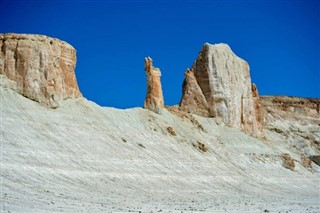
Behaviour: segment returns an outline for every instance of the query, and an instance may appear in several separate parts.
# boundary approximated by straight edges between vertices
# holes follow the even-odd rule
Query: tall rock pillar
[[[145,58],[145,69],[147,80],[147,94],[144,103],[144,108],[148,109],[157,113],[164,107],[164,102],[161,83],[160,79],[161,75],[160,69],[153,67],[152,60],[150,57],[146,57],[148,58]]]

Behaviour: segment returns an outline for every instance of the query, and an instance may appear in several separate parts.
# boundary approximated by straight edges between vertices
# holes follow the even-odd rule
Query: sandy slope
[[[298,161],[296,170],[292,171],[283,167],[279,154],[287,152],[298,158],[285,143],[259,140],[248,136],[237,130],[217,125],[215,120],[194,116],[204,126],[205,132],[199,129],[186,118],[178,117],[165,110],[159,115],[140,108],[122,110],[101,107],[85,99],[71,100],[65,101],[62,107],[54,110],[46,108],[7,89],[1,88],[1,211],[6,212],[112,212],[127,211],[156,212],[161,211],[166,212],[196,211],[217,212],[263,212],[267,209],[271,212],[320,212],[320,168],[313,163],[313,171],[307,170]],[[202,152],[196,146],[198,140],[208,146],[208,152]],[[171,136],[166,130],[170,125],[178,136]]]

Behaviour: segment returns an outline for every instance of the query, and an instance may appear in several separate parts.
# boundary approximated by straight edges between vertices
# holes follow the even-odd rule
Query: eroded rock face
[[[309,156],[318,155],[320,148],[320,114],[319,109],[320,103],[320,99],[310,98],[303,98],[283,96],[260,96],[260,100],[262,105],[265,110],[265,131],[268,135],[267,139],[274,140],[278,143],[280,143],[284,141],[297,150],[298,154],[303,154]],[[275,138],[283,138],[280,140]],[[277,137],[273,136],[277,134]]]
[[[249,67],[248,63],[235,55],[227,44],[217,44],[215,45],[205,44],[199,54],[197,59],[193,64],[192,69],[197,83],[201,89],[203,95],[208,105],[208,115],[221,118],[225,124],[231,127],[239,128],[252,135],[258,136],[261,132],[258,125],[256,116],[255,105],[253,97]],[[181,103],[191,102],[183,99],[185,97],[191,97],[184,94]],[[203,115],[199,109],[195,109],[194,112]],[[189,108],[194,108],[194,104],[190,104]],[[185,105],[184,109],[189,109]]]
[[[75,75],[76,57],[76,51],[72,46],[67,43],[54,38],[46,37],[48,36],[25,34],[0,34],[0,73],[10,80],[5,85],[15,90],[21,94],[29,98],[38,102],[54,108],[58,107],[61,100],[69,98],[76,98],[82,96],[79,90]]]
[[[185,73],[185,79],[183,83],[183,87],[182,96],[179,106],[183,111],[187,112],[204,116],[209,116],[209,108],[206,99],[203,94],[201,89],[197,82],[197,81],[194,75],[194,72],[188,69],[187,69]]]
[[[269,111],[279,110],[285,112],[292,113],[294,113],[298,115],[313,116],[320,118],[320,99],[312,98],[304,98],[285,96],[261,96],[260,99],[265,108],[268,108]]]
[[[161,83],[160,78],[161,77],[161,73],[159,69],[154,67],[153,68],[152,60],[150,57],[146,57],[148,58],[145,58],[145,70],[147,78],[147,94],[144,103],[144,108],[151,110],[158,113],[164,106],[164,102]]]
[[[252,91],[254,103],[255,115],[256,121],[258,128],[259,131],[263,129],[265,124],[265,109],[262,104],[260,98],[259,93],[258,95],[258,90],[255,84],[252,84]],[[261,136],[263,136],[261,131],[260,137]]]

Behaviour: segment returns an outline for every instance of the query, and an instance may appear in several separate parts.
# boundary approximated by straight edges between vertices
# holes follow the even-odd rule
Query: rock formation
[[[160,69],[153,67],[152,60],[150,57],[146,57],[148,58],[145,58],[145,70],[147,78],[147,94],[144,103],[144,108],[151,110],[158,113],[164,106],[164,102],[161,83],[160,79],[161,75]]]
[[[263,129],[265,124],[265,110],[263,106],[262,105],[259,94],[258,95],[258,90],[255,84],[252,84],[252,90],[253,98],[254,102],[255,116],[259,131]],[[263,136],[262,134],[259,136]]]
[[[310,98],[288,97],[290,96],[261,96],[260,99],[262,104],[268,111],[272,111],[276,110],[283,111],[291,113],[295,113],[297,115],[303,115],[317,118],[316,117],[320,118],[320,99]]]
[[[54,108],[58,107],[61,100],[69,98],[76,98],[82,96],[79,90],[74,72],[76,64],[76,51],[72,46],[67,43],[54,38],[40,35],[20,34],[13,34],[0,34],[0,75],[3,75],[11,81],[6,81],[6,86],[11,88],[23,95],[38,102]]]
[[[221,118],[225,124],[231,127],[243,129],[247,133],[258,136],[260,135],[260,131],[256,115],[255,105],[253,96],[248,63],[235,55],[227,44],[221,44],[211,45],[206,43],[203,47],[192,67],[192,71],[195,77],[196,81],[192,81],[193,84],[198,84],[205,99],[208,106],[208,111],[206,112],[206,104],[201,104],[205,101],[201,101],[200,108],[196,108],[200,105],[194,103],[197,102],[192,100],[194,96],[201,97],[197,94],[183,94],[180,104],[180,107],[185,110],[201,115],[208,115]],[[201,93],[198,89],[191,91],[190,89],[186,90],[184,88],[184,92],[190,92]],[[192,75],[188,74],[185,81],[186,82],[191,80],[186,80]]]
[[[198,84],[196,78],[195,80],[194,72],[188,69],[187,69],[185,73],[185,79],[183,83],[183,86],[182,97],[179,105],[182,110],[187,112],[204,116],[209,116],[209,112],[208,110],[209,108],[206,99],[203,94],[199,85]]]
[[[285,168],[292,170],[294,170],[296,165],[295,164],[294,158],[293,160],[292,157],[287,153],[286,153],[282,155],[283,165]]]
[[[312,150],[316,150],[320,151],[320,112],[319,114],[320,99],[291,97],[285,96],[260,96],[261,105],[265,110],[265,124],[264,128],[266,133],[271,132],[276,135],[280,136],[289,144],[302,153],[299,154],[306,154],[307,156],[318,155],[318,153]],[[280,139],[277,143],[281,142]]]

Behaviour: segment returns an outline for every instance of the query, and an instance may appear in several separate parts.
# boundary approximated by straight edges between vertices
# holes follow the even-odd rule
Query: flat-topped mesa
[[[199,108],[194,104],[198,100],[194,98],[200,95],[191,94],[185,94],[186,90],[185,89],[180,105],[183,110],[191,111],[202,116],[208,114],[208,115],[221,118],[225,124],[231,127],[238,128],[252,135],[259,136],[261,132],[260,126],[257,120],[254,100],[253,98],[251,82],[248,63],[235,55],[227,44],[219,44],[213,45],[206,43],[203,47],[192,67],[192,71],[196,80],[193,84],[197,83],[200,88],[208,106],[208,111],[206,112],[203,107]],[[195,93],[199,93],[198,88]],[[187,90],[189,92],[192,90]]]
[[[150,57],[146,57],[145,60],[145,70],[147,78],[147,94],[144,103],[144,108],[145,108],[158,113],[164,106],[164,102],[161,83],[160,79],[161,75],[160,69],[153,67],[152,59]]]
[[[15,90],[26,97],[45,105],[55,108],[59,106],[60,101],[69,98],[77,98],[82,96],[79,90],[75,75],[76,57],[76,50],[69,44],[60,40],[41,35],[23,34],[17,34],[9,33],[7,34],[0,34],[0,74],[5,76],[7,79],[4,84],[8,87]]]

